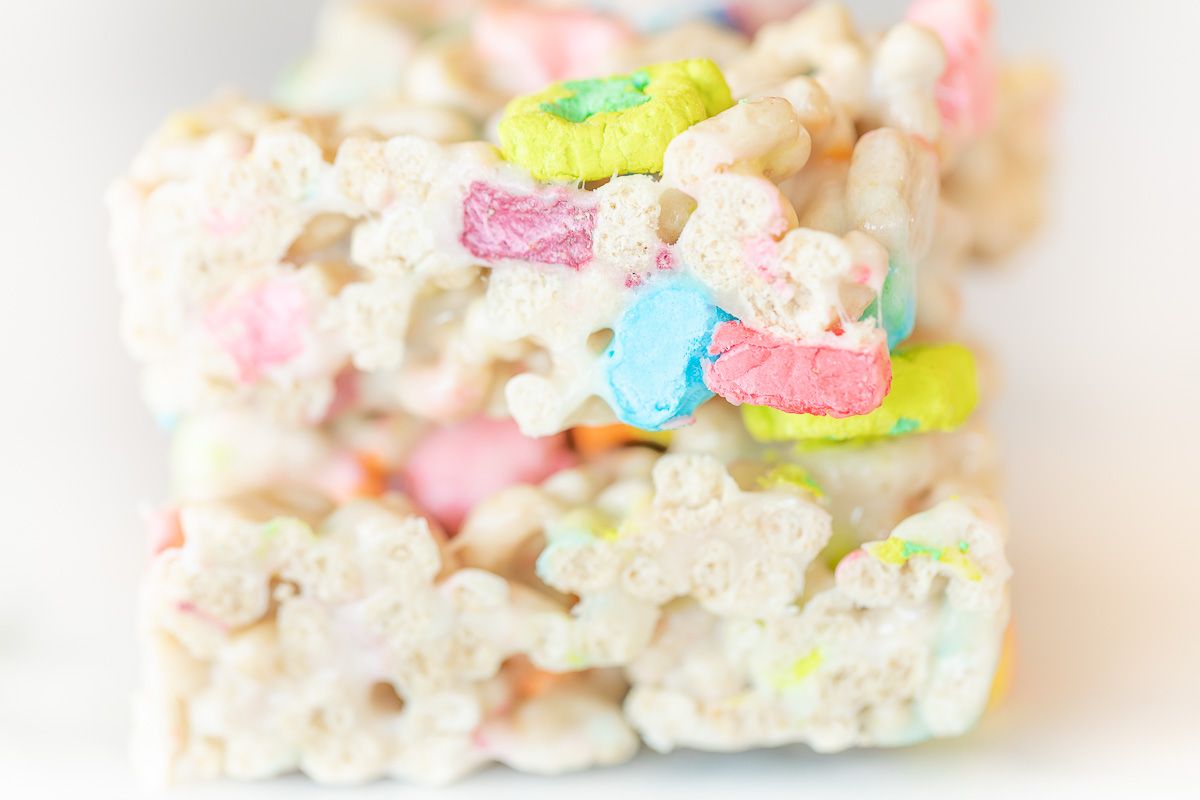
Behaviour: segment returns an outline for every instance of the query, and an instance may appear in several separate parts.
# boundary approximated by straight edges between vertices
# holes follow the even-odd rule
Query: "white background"
[[[441,795],[611,795],[645,790],[681,797],[1043,796],[1076,789],[1094,796],[1200,796],[1200,337],[1196,312],[1200,288],[1200,5],[1187,0],[1141,2],[997,0],[1001,40],[1008,52],[1050,54],[1061,64],[1063,91],[1051,220],[1046,233],[1001,274],[978,277],[968,293],[973,326],[1004,363],[1007,381],[989,411],[1006,450],[1019,640],[1018,678],[1009,704],[967,739],[905,750],[818,757],[796,748],[738,756],[646,756],[625,767],[557,780],[533,779],[494,769]],[[217,85],[236,83],[261,94],[307,45],[316,0],[4,0],[0,5],[0,399],[0,797],[84,796],[101,800],[139,796],[125,764],[129,693],[135,679],[134,596],[144,551],[136,508],[163,495],[166,446],[137,399],[135,373],[117,341],[117,298],[106,250],[102,192],[166,111],[201,99]],[[180,797],[332,797],[294,778],[273,784],[188,789]],[[878,22],[899,16],[903,1],[856,1],[862,19]],[[415,795],[419,790],[379,783],[356,796]]]

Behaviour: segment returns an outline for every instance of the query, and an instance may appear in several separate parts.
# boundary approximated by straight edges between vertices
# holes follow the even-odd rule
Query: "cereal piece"
[[[589,359],[585,368],[576,363],[555,366],[553,373],[549,376],[523,372],[511,378],[505,386],[506,405],[523,433],[530,436],[546,436],[580,425],[601,425],[610,423],[615,419],[612,410],[596,396],[598,381],[596,365],[593,359]]]
[[[838,105],[845,107],[851,116],[857,116],[866,105],[868,85],[868,54],[847,9],[835,3],[817,3],[786,20],[765,26],[758,34],[747,54],[727,68],[727,77],[735,96],[741,97],[761,94],[764,89],[800,75],[811,75]]]
[[[795,211],[775,185],[761,177],[726,173],[708,176],[696,208],[684,228],[677,245],[683,261],[713,292],[718,305],[749,326],[790,339],[822,338],[830,329],[841,325],[852,341],[863,344],[873,336],[873,321],[858,325],[849,321],[863,312],[869,299],[884,282],[885,254],[874,240],[856,231],[844,237],[796,227]]]
[[[505,158],[528,169],[536,179],[569,181],[606,179],[618,174],[661,172],[663,153],[672,138],[690,126],[732,105],[732,99],[718,68],[711,61],[700,59],[649,66],[630,75],[558,84],[542,92],[511,101],[498,128]]]
[[[389,276],[348,286],[341,294],[331,318],[334,325],[340,328],[352,355],[353,363],[360,370],[371,371],[398,368],[403,362],[406,351],[407,332],[413,305],[417,299],[419,282],[407,276]]]
[[[855,227],[887,246],[889,264],[881,298],[845,282],[840,290],[856,303],[846,303],[848,313],[863,321],[874,320],[887,329],[892,348],[908,337],[917,321],[917,294],[931,299],[927,330],[938,330],[944,321],[952,321],[956,296],[949,279],[958,271],[965,248],[963,221],[938,200],[936,160],[931,150],[899,131],[886,128],[867,133],[856,146],[850,164],[828,160],[811,166],[779,187],[798,208],[800,225],[848,237]]]
[[[633,288],[658,272],[669,271],[676,266],[675,257],[661,228],[665,207],[670,201],[664,187],[649,175],[618,176],[592,192],[597,202],[596,224],[593,236],[595,259],[609,265],[610,270],[621,276],[624,288]]]
[[[194,173],[127,185],[120,198],[133,202],[119,210],[136,218],[127,223],[140,246],[119,251],[123,285],[132,288],[151,287],[178,288],[174,282],[195,281],[195,288],[209,288],[246,264],[262,265],[280,261],[316,210],[313,194],[324,164],[320,143],[308,133],[301,119],[271,123],[249,137],[240,136],[228,143],[229,131],[208,133],[203,143],[206,147]]]
[[[569,613],[547,612],[531,615],[529,622],[530,630],[529,657],[534,664],[545,669],[559,672],[625,665],[645,648],[652,638],[659,615],[658,604],[643,598],[634,597],[614,586],[591,590],[572,606]],[[540,557],[537,564],[539,575],[543,569]]]
[[[714,329],[732,317],[712,305],[702,287],[678,280],[654,281],[639,293],[615,324],[613,341],[604,357],[604,370],[609,404],[622,422],[646,430],[660,430],[684,424],[699,405],[713,396],[705,383],[705,374],[711,361],[710,344]]]
[[[493,336],[486,298],[487,285],[476,279],[469,287],[447,291],[426,290],[414,306],[407,332],[407,345],[402,366],[394,374],[379,376],[386,390],[392,391],[404,410],[421,418],[445,424],[458,422],[480,413],[495,415],[501,412],[503,384],[513,369],[511,365],[520,360],[529,348],[526,343],[502,341]]]
[[[705,456],[665,455],[656,463],[653,474],[655,493],[650,505],[634,512],[618,526],[609,527],[596,515],[569,515],[547,530],[547,546],[538,560],[538,574],[547,584],[562,591],[591,595],[610,586],[639,600],[659,605],[688,594],[714,613],[754,616],[784,615],[803,587],[805,568],[827,541],[830,532],[828,516],[820,509],[791,491],[742,492],[717,461]]]
[[[118,181],[116,188],[122,191],[148,188],[172,181],[192,178],[205,167],[218,165],[227,159],[244,156],[252,147],[252,140],[257,134],[277,127],[287,120],[287,114],[276,107],[252,101],[239,92],[224,89],[199,106],[170,114],[148,140],[133,160],[127,180]],[[318,133],[312,125],[302,125],[310,135]]]
[[[563,512],[562,503],[542,488],[525,485],[514,485],[496,492],[475,505],[451,543],[452,550],[464,565],[488,570],[509,578],[515,578],[521,570],[521,565],[516,563],[522,553],[522,549],[529,541],[541,538],[543,527]]]
[[[576,424],[603,424],[613,421],[612,413],[595,397],[600,387],[600,351],[589,342],[594,333],[606,330],[620,312],[625,292],[625,276],[603,261],[574,273],[567,269],[496,269],[490,275],[487,292],[491,336],[500,341],[530,341],[544,350],[544,358],[532,362],[531,369],[510,379],[505,387],[506,406],[525,434],[536,436],[554,434]],[[599,348],[608,342],[602,338]]]
[[[433,430],[419,441],[408,455],[403,474],[406,489],[415,502],[448,530],[456,532],[473,507],[495,492],[513,485],[539,483],[557,471],[571,466],[574,459],[568,450],[565,434],[538,439],[523,436],[512,421],[480,417],[461,424]]]
[[[495,723],[483,725],[477,739],[486,744],[485,752],[514,769],[534,774],[551,775],[584,769],[592,766],[618,764],[628,760],[637,752],[640,742],[611,700],[599,696],[593,692],[557,688],[525,701]]]
[[[1006,599],[1003,588],[1012,573],[1003,554],[1003,540],[985,520],[986,511],[961,500],[947,500],[928,510],[907,519],[896,528],[888,539],[863,545],[864,558],[851,554],[840,563],[837,570],[838,585],[858,603],[866,607],[891,605],[901,599],[907,602],[919,602],[931,594],[942,591],[937,579],[944,578],[949,582],[944,590],[950,604],[963,609],[994,612]]]
[[[454,243],[461,234],[463,196],[476,175],[494,174],[501,161],[493,147],[477,142],[444,146],[409,135],[382,142],[350,138],[339,148],[331,180],[335,201],[345,205],[354,216],[368,218],[355,229],[351,254],[354,261],[378,275],[421,274],[459,286],[473,274],[475,258]]]
[[[891,390],[876,410],[840,419],[808,413],[790,414],[771,408],[749,406],[743,409],[744,421],[751,434],[760,441],[784,441],[810,439],[843,440],[880,436],[896,436],[956,429],[966,421],[978,402],[978,390],[974,358],[969,350],[961,345],[917,345],[893,352]]]
[[[864,348],[841,346],[836,342],[810,345],[793,343],[770,334],[752,330],[737,322],[729,322],[718,327],[712,338],[711,353],[718,358],[705,368],[705,383],[713,391],[734,404],[748,403],[769,407],[777,413],[810,414],[855,418],[878,409],[887,394],[892,381],[892,369],[882,341]]]
[[[868,308],[864,316],[879,315],[888,333],[889,347],[894,347],[911,335],[916,319],[916,267],[929,251],[937,208],[938,184],[936,157],[930,149],[897,130],[882,128],[864,135],[855,148],[847,178],[846,200],[851,224],[875,238],[888,249],[890,256],[889,270],[879,303]]]
[[[883,36],[874,51],[871,66],[871,117],[881,125],[902,130],[930,143],[940,142],[943,132],[943,117],[939,110],[935,87],[945,68],[946,60],[936,35],[914,24],[903,23],[894,27]]]
[[[835,105],[820,84],[811,77],[802,75],[789,79],[766,89],[761,93],[766,96],[786,99],[791,105],[801,125],[811,140],[810,155],[814,158],[831,156],[831,151],[849,153],[853,143],[844,141],[845,135],[844,111]]]
[[[887,541],[866,546],[867,555],[844,559],[837,569],[837,585],[863,607],[917,603],[932,597],[945,596],[945,610],[934,635],[937,658],[931,667],[929,679],[918,700],[922,720],[934,736],[960,735],[972,726],[984,710],[1000,656],[1004,630],[1009,617],[1008,582],[1012,572],[1005,557],[1003,532],[992,520],[995,513],[979,502],[949,500],[900,524]]]
[[[336,200],[365,221],[356,226],[351,245],[352,259],[368,269],[373,279],[349,286],[340,296],[332,326],[346,338],[357,368],[369,371],[394,370],[405,366],[407,334],[418,298],[430,290],[462,291],[460,307],[471,299],[478,270],[475,257],[457,243],[462,234],[463,198],[474,175],[487,174],[499,163],[494,149],[479,143],[442,147],[415,137],[405,136],[382,142],[351,138],[339,149],[331,180]],[[466,363],[445,367],[466,372]],[[474,375],[472,379],[486,384],[488,376]]]
[[[781,98],[767,97],[742,101],[706,120],[697,123],[674,138],[667,147],[663,160],[663,177],[673,185],[695,196],[700,194],[701,182],[712,174],[730,172],[762,176],[777,182],[799,171],[807,161],[811,145],[809,134],[802,126],[791,103]]]

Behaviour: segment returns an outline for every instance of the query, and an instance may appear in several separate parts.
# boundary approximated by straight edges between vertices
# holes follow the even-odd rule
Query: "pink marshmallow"
[[[523,436],[513,421],[478,417],[460,424],[433,430],[420,440],[409,455],[403,475],[406,490],[411,498],[450,532],[457,531],[468,514],[478,503],[499,490],[515,485],[540,483],[554,473],[574,465],[576,456],[569,450],[565,433],[536,439]]]
[[[746,238],[742,242],[744,262],[767,282],[772,284],[776,279],[776,271],[778,264],[778,242],[770,235],[760,235]]]
[[[990,125],[995,103],[995,66],[991,39],[992,11],[988,0],[915,0],[908,10],[907,20],[931,30],[940,37],[946,54],[946,67],[937,84],[936,97],[943,120],[952,129],[971,135],[978,133]]]
[[[185,541],[178,508],[169,506],[150,510],[144,513],[145,522],[147,529],[149,549],[151,555],[156,555],[168,549],[181,547]]]
[[[535,194],[515,194],[480,181],[471,184],[463,205],[461,244],[475,257],[486,260],[515,259],[546,264],[561,264],[578,270],[592,260],[593,236],[597,213],[595,206],[584,207],[574,203],[566,190],[555,188]]]
[[[734,404],[747,403],[772,407],[790,413],[804,413],[838,417],[854,416],[869,413],[881,404],[890,387],[891,369],[886,344],[882,339],[870,349],[860,350],[824,344],[813,345],[797,344],[766,333],[749,329],[739,322],[726,322],[716,328],[709,351],[718,359],[705,367],[705,382],[709,389]]]
[[[236,363],[242,383],[251,383],[257,380],[266,368],[285,363],[304,350],[304,335],[308,320],[307,302],[302,289],[294,279],[284,277],[268,281],[243,294],[227,298],[208,310],[204,318],[205,326],[222,348]]]
[[[622,21],[584,9],[543,8],[517,2],[498,2],[485,5],[475,19],[472,35],[475,50],[519,93],[538,91],[553,82],[591,76],[596,64],[617,49],[633,41],[633,34]]]
[[[669,245],[661,244],[656,254],[655,261],[656,268],[660,271],[667,271],[675,268],[675,257]]]

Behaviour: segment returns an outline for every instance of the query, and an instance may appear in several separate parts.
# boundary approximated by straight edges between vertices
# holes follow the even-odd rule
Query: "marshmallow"
[[[524,167],[538,180],[578,181],[603,179],[618,174],[661,172],[663,153],[672,138],[685,129],[733,104],[721,72],[711,61],[701,59],[653,65],[630,75],[561,83],[541,92],[511,101],[498,127],[501,147],[507,159]]]
[[[714,329],[732,317],[711,304],[702,287],[676,280],[659,279],[644,288],[615,324],[613,340],[604,357],[604,373],[611,405],[622,422],[646,430],[658,430],[678,426],[688,420],[700,404],[712,397],[712,391],[706,386],[705,373],[711,361],[710,346]]]
[[[488,261],[511,259],[544,264],[560,264],[578,270],[592,259],[593,235],[596,224],[596,208],[589,204],[581,207],[573,204],[566,193],[547,192],[541,196],[515,195],[476,180],[470,186],[463,203],[463,223],[462,244],[473,256]]]
[[[520,2],[493,2],[484,5],[473,21],[471,34],[473,43],[481,58],[490,64],[507,87],[516,93],[535,91],[553,82],[586,77],[596,64],[614,50],[632,42],[633,36],[628,27],[619,20],[583,9],[543,8]]]
[[[711,351],[717,360],[706,369],[705,382],[711,390],[735,404],[749,403],[787,414],[812,414],[858,419],[878,408],[887,394],[892,379],[891,366],[881,343],[861,349],[840,345],[836,342],[810,345],[792,343],[772,335],[751,330],[738,323],[725,323],[718,328],[712,339]]]
[[[225,298],[205,314],[205,325],[224,350],[236,363],[240,381],[254,383],[266,368],[287,362],[300,353],[304,346],[303,336],[307,320],[307,305],[302,289],[290,278],[279,278],[267,282],[241,295]]]
[[[978,402],[978,388],[974,357],[963,345],[916,345],[893,353],[891,389],[877,409],[841,419],[808,413],[790,414],[774,408],[746,407],[743,412],[747,428],[756,439],[767,441],[813,439],[845,440],[878,436],[896,436],[956,429],[966,421]]]
[[[518,484],[540,483],[555,472],[571,465],[574,460],[567,450],[565,434],[536,439],[523,436],[512,421],[481,418],[433,431],[417,442],[408,456],[403,472],[404,484],[412,499],[448,530],[456,531],[475,505],[501,489]]]
[[[932,31],[940,38],[946,57],[945,70],[939,76],[936,88],[936,99],[944,122],[957,133],[972,135],[984,130],[991,121],[994,107],[995,69],[991,38],[992,10],[988,0],[917,0],[908,8],[907,19]]]

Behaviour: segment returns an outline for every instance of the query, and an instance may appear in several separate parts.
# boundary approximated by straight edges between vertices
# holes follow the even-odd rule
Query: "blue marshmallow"
[[[708,352],[714,328],[734,318],[712,304],[704,288],[687,280],[668,279],[649,283],[639,294],[614,325],[614,338],[603,358],[609,403],[622,422],[645,430],[661,430],[694,413],[696,408],[714,395],[704,384],[704,364],[715,360]]]

